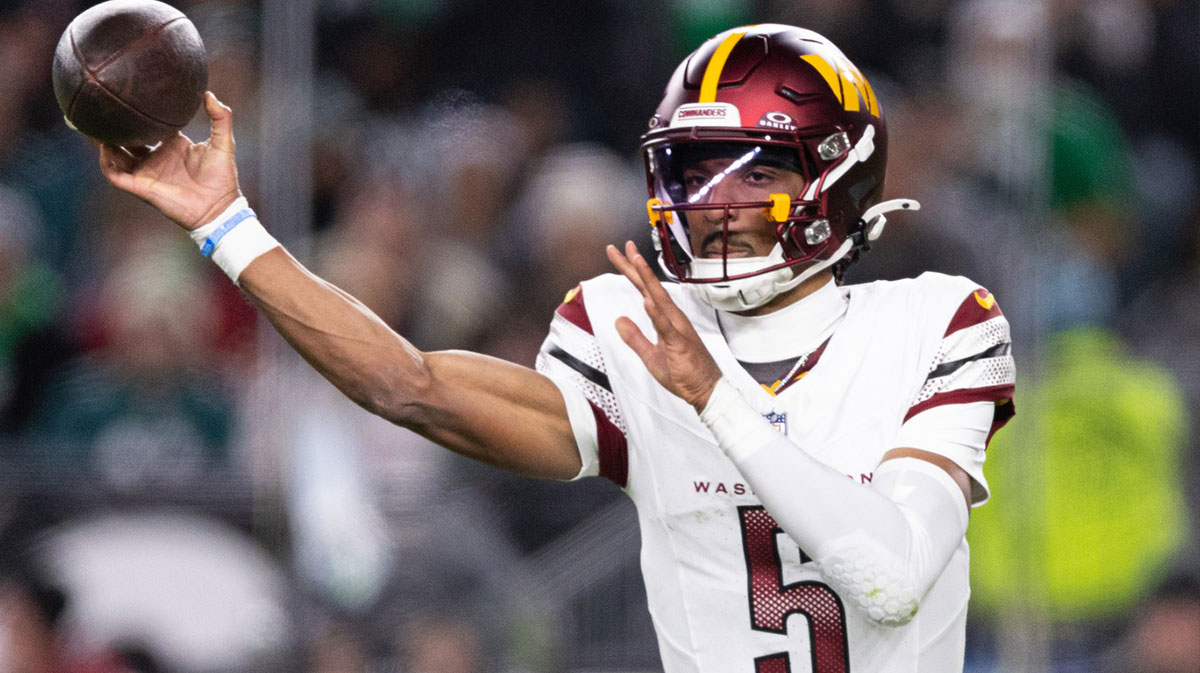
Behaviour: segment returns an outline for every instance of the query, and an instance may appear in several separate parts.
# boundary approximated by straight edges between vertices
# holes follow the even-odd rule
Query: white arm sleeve
[[[941,574],[966,532],[968,512],[962,492],[948,473],[933,464],[917,459],[888,460],[877,469],[870,487],[861,485],[814,459],[777,431],[722,377],[700,416],[780,526],[813,558],[826,581],[844,598],[860,607],[871,619],[886,625],[904,625],[916,614],[921,600]]]

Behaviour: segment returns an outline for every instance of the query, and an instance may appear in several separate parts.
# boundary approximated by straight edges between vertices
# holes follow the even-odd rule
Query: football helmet
[[[660,265],[670,278],[688,284],[716,309],[736,311],[754,309],[831,265],[838,276],[882,231],[887,211],[920,207],[914,200],[898,199],[881,203],[886,164],[887,130],[876,96],[866,79],[835,45],[813,31],[775,23],[733,28],[707,41],[681,63],[669,82],[641,144],[650,196],[647,208]],[[730,255],[731,221],[752,216],[770,223],[776,243],[769,256]],[[710,232],[700,244],[705,250],[694,250],[690,235],[699,218],[708,218]]]

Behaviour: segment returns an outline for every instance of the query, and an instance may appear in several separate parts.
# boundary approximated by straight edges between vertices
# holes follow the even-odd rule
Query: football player
[[[419,352],[353,298],[307,271],[264,230],[238,190],[230,110],[207,93],[211,140],[196,145],[181,135],[144,158],[101,147],[101,168],[111,183],[144,198],[182,226],[313,366],[360,405],[466,456],[532,476],[563,480],[598,474],[616,482],[637,504],[643,544],[641,560],[664,667],[669,672],[961,671],[968,591],[968,510],[989,498],[982,467],[989,437],[1012,416],[1014,372],[1008,325],[990,293],[965,278],[929,273],[903,281],[842,286],[841,273],[882,233],[887,212],[918,207],[912,200],[882,201],[887,136],[879,102],[866,79],[835,46],[814,32],[776,24],[727,30],[704,44],[675,71],[643,142],[656,260],[672,283],[661,284],[632,242],[607,254],[620,273],[584,281],[558,308],[534,370],[468,352]]]

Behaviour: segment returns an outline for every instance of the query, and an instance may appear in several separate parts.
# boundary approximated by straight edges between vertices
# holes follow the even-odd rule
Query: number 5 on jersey
[[[781,563],[775,539],[783,530],[762,506],[743,506],[738,508],[748,575],[748,588],[751,629],[780,634],[787,634],[787,618],[793,614],[802,614],[807,618],[811,648],[813,673],[849,673],[849,667],[844,608],[840,599],[831,588],[820,582],[804,581],[784,585]],[[790,656],[785,652],[755,658],[755,673],[791,673]]]

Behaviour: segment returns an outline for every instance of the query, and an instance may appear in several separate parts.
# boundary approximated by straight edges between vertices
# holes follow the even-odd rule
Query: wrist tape
[[[241,273],[252,261],[266,252],[280,245],[263,227],[245,197],[239,197],[214,219],[189,233],[205,257],[210,257],[236,284]]]
[[[756,410],[745,400],[734,386],[725,377],[721,377],[716,384],[705,407],[700,414],[700,418],[714,436],[720,448],[736,463],[745,459],[780,436],[778,431]]]

